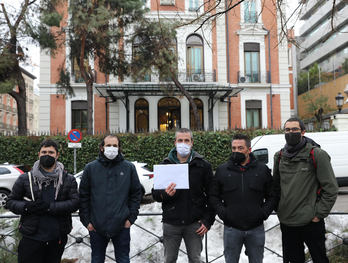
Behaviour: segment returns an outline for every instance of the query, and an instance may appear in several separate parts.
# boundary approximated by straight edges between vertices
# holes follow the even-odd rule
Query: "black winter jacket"
[[[166,194],[165,190],[152,190],[152,194],[155,201],[162,202],[163,218],[163,222],[175,225],[188,225],[194,222],[200,221],[209,229],[215,219],[215,213],[212,207],[208,203],[208,193],[213,174],[211,165],[206,161],[204,160],[202,156],[195,152],[193,152],[192,158],[189,164],[189,185],[190,189],[177,189],[175,194],[172,197]],[[161,164],[174,164],[173,160],[166,158]]]
[[[224,222],[225,226],[233,227],[242,230],[248,230],[256,227],[262,224],[276,207],[277,201],[272,190],[272,178],[270,170],[266,165],[256,160],[252,153],[250,155],[250,161],[244,168],[234,163],[231,159],[217,168],[213,181],[210,194],[210,202],[215,209],[218,215]]]
[[[63,185],[60,187],[56,201],[50,203],[49,211],[48,214],[58,219],[59,225],[59,231],[61,236],[67,235],[72,229],[72,223],[71,214],[79,209],[79,200],[76,181],[74,177],[66,172],[63,172]],[[22,215],[20,220],[19,231],[24,235],[29,236],[34,234],[40,226],[39,223],[40,219],[40,215],[32,214],[28,216],[25,212],[25,202],[24,198],[32,199],[31,194],[28,174],[26,173],[19,176],[14,185],[7,201],[6,206],[9,210],[16,214]],[[42,199],[42,192],[39,188],[38,185],[33,182],[33,191],[35,200]]]
[[[124,160],[123,156],[119,154],[114,160],[108,160],[102,153],[98,159],[87,164],[84,170],[79,189],[80,199],[80,218],[83,225],[87,227],[90,222],[93,225],[97,232],[105,236],[112,237],[118,234],[127,219],[133,224],[137,217],[142,194],[141,187],[135,166],[131,162]]]

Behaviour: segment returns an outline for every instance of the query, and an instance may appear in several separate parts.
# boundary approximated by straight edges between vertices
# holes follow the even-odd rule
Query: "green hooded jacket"
[[[274,157],[274,167],[273,171],[274,183],[274,188],[276,195],[280,198],[277,213],[281,223],[290,226],[303,226],[311,222],[314,217],[322,219],[328,216],[336,200],[338,192],[338,186],[330,161],[330,156],[323,150],[308,143],[296,156],[289,158],[277,152]],[[315,162],[315,166],[310,155],[312,148]],[[317,190],[321,187],[321,193],[319,197],[317,194]]]

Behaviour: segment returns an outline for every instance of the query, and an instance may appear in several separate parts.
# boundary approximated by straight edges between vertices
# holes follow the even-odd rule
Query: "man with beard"
[[[71,232],[72,226],[71,214],[78,209],[79,203],[77,188],[77,184],[74,177],[68,174],[64,169],[64,165],[56,160],[59,158],[58,145],[52,140],[48,139],[43,141],[40,145],[38,156],[39,160],[35,162],[31,171],[18,177],[14,185],[6,205],[8,209],[16,214],[21,214],[19,229],[23,236],[19,243],[18,250],[18,263],[59,263],[61,259],[67,239],[67,234]]]
[[[105,259],[106,248],[110,239],[112,240],[114,247],[116,262],[121,263],[129,263],[130,239],[130,228],[137,218],[139,208],[141,199],[141,187],[135,166],[130,162],[125,160],[121,152],[121,140],[115,135],[108,135],[102,141],[99,148],[99,158],[87,164],[84,170],[81,181],[79,190],[81,207],[80,208],[80,219],[83,224],[89,231],[92,254],[91,263],[103,263]]]
[[[325,241],[325,227],[324,218],[328,216],[336,200],[338,189],[337,182],[330,161],[330,156],[310,139],[305,137],[305,127],[302,121],[297,118],[289,118],[284,125],[286,144],[283,149],[276,153],[274,157],[274,167],[273,174],[275,185],[274,184],[276,194],[280,199],[277,212],[281,225],[283,252],[283,263],[293,262],[300,263],[305,262],[304,242],[308,248],[314,263],[330,262],[326,256]]]
[[[251,152],[251,142],[248,136],[241,134],[235,134],[232,140],[232,154],[229,160],[217,168],[211,189],[210,196],[210,201],[218,215],[224,223],[224,254],[226,263],[238,263],[243,243],[250,263],[261,263],[263,259],[264,246],[265,240],[265,234],[263,222],[267,219],[276,206],[277,199],[272,193],[272,178],[270,170],[265,164],[257,160]]]
[[[174,148],[169,152],[168,157],[164,159],[163,164],[179,164],[187,163],[189,167],[189,189],[176,189],[175,183],[171,183],[165,190],[153,190],[152,194],[155,201],[162,202],[163,218],[163,231],[164,263],[175,263],[177,260],[179,249],[182,239],[184,239],[189,263],[201,263],[202,239],[205,233],[207,233],[214,221],[215,214],[212,208],[208,203],[208,192],[212,177],[212,167],[203,157],[192,149],[193,145],[193,141],[192,132],[186,128],[181,128],[175,134]]]

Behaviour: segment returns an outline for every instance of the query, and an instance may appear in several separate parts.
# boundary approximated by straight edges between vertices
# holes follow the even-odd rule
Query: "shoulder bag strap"
[[[32,198],[32,201],[35,201],[35,199],[33,191],[32,181],[32,177],[30,172],[28,172],[29,181],[31,194]]]

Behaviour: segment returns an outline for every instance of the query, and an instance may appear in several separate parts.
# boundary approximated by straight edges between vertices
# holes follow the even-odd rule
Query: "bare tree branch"
[[[231,5],[232,3],[232,0],[231,3],[228,7],[228,8],[223,11],[217,12],[216,13],[211,15],[204,19],[202,23],[200,25],[194,32],[196,32],[201,28],[202,28],[205,23],[209,20],[213,18],[217,17],[223,14],[224,14],[240,4],[246,0],[241,0],[236,3],[237,4]]]
[[[335,7],[336,0],[333,0],[332,8],[331,13],[331,27],[332,31],[335,31],[334,26],[334,16],[336,8]]]

